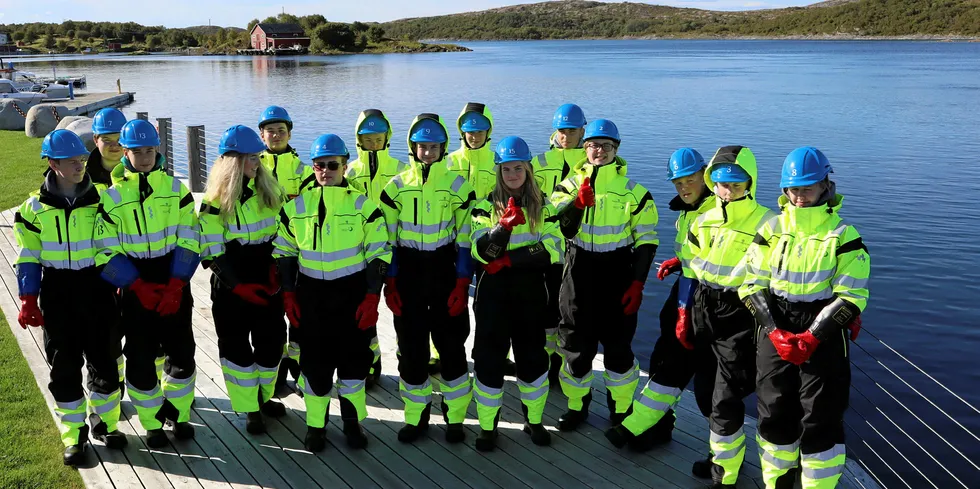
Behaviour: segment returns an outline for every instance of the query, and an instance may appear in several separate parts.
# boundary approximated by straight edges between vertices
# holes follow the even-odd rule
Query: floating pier
[[[43,99],[38,103],[30,103],[13,99],[0,100],[0,130],[24,130],[29,137],[42,137],[54,130],[62,118],[68,116],[77,116],[92,115],[100,109],[108,107],[120,107],[130,103],[134,100],[135,92],[123,92],[121,93],[89,93],[75,94],[74,99],[59,99],[48,101]]]

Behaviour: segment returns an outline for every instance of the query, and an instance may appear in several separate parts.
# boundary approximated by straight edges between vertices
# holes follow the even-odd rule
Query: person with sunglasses
[[[307,354],[300,356],[301,376],[299,387],[304,393],[308,431],[304,443],[307,450],[320,451],[326,447],[326,430],[335,375],[344,433],[349,447],[360,449],[366,447],[368,440],[360,424],[367,417],[365,381],[373,361],[370,345],[377,321],[380,296],[391,254],[385,217],[375,202],[349,185],[345,175],[350,154],[344,141],[334,134],[323,134],[311,144],[310,153],[316,184],[285,205],[279,215],[278,235],[274,241],[274,253],[280,276],[286,313],[291,323],[302,329]]]
[[[273,105],[263,110],[258,121],[259,134],[266,145],[266,150],[260,156],[262,163],[282,187],[287,201],[292,199],[314,183],[313,170],[302,162],[296,150],[289,145],[293,122],[285,108]],[[300,379],[300,369],[299,365],[301,332],[291,324],[288,328],[288,341],[283,351],[279,374],[277,378],[277,390],[284,389],[287,371],[295,382]]]
[[[592,396],[593,364],[600,342],[604,347],[605,382],[610,420],[616,426],[628,416],[639,379],[639,366],[630,346],[637,326],[637,315],[642,299],[642,291],[659,243],[656,231],[658,213],[652,196],[645,188],[626,176],[626,161],[617,155],[621,140],[617,126],[608,119],[597,119],[586,126],[584,136],[587,160],[576,173],[557,187],[551,199],[558,209],[562,234],[570,241],[560,298],[562,318],[559,349],[563,359],[559,382],[568,400],[568,411],[559,418],[559,430],[573,431],[587,419]]]
[[[386,282],[386,302],[393,313],[400,354],[399,367],[401,397],[405,403],[405,424],[398,433],[398,440],[409,443],[421,436],[428,427],[432,392],[428,369],[430,334],[442,361],[440,385],[443,399],[442,412],[447,423],[446,440],[450,443],[461,443],[466,438],[462,423],[472,396],[465,343],[470,331],[468,315],[468,291],[473,275],[473,263],[468,236],[470,231],[469,209],[476,199],[474,192],[465,178],[452,171],[447,161],[449,133],[441,118],[434,114],[421,114],[413,120],[408,133],[411,167],[391,180],[380,197],[395,255]]]
[[[280,418],[286,414],[284,406],[272,400],[286,332],[282,303],[272,251],[277,229],[276,218],[283,203],[282,189],[261,162],[259,156],[266,148],[255,130],[237,124],[225,131],[219,143],[219,156],[212,166],[200,211],[202,265],[212,272],[211,283],[212,311],[221,365],[232,410],[246,414],[246,431],[253,434],[265,433],[266,427],[263,415]]]
[[[380,109],[367,109],[359,114],[355,127],[355,135],[358,158],[348,165],[346,177],[350,185],[364,193],[376,203],[380,203],[379,197],[384,188],[393,177],[408,168],[407,164],[391,156],[389,151],[392,135],[391,123]],[[376,328],[371,345],[374,362],[367,378],[367,389],[373,387],[380,379],[382,372],[381,350]]]

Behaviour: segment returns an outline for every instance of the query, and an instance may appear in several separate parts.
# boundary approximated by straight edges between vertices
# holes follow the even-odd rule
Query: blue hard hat
[[[73,132],[65,129],[60,129],[52,132],[45,136],[42,142],[40,157],[59,160],[88,154],[89,153],[80,137]]]
[[[460,125],[460,130],[463,132],[469,132],[488,131],[491,127],[489,119],[482,114],[475,112],[469,112],[464,116]]]
[[[287,127],[287,129],[291,131],[293,127],[293,123],[287,111],[282,107],[273,105],[266,108],[262,113],[259,119],[258,126],[260,129],[264,126],[268,124],[280,122],[285,123]]]
[[[553,128],[557,130],[559,129],[580,128],[586,126],[587,122],[583,111],[578,105],[568,103],[561,106],[557,109],[553,117]]]
[[[448,139],[444,129],[440,123],[434,119],[422,119],[412,127],[413,132],[410,137],[410,141],[416,143],[422,142],[437,143],[446,143]]]
[[[334,134],[323,134],[315,139],[310,148],[310,159],[314,160],[321,157],[338,156],[350,157],[349,151],[344,141],[338,136]]]
[[[613,140],[617,142],[621,142],[620,134],[616,125],[611,121],[607,119],[598,119],[593,121],[586,126],[583,141],[585,141],[596,138],[604,138]]]
[[[809,146],[804,146],[791,151],[784,161],[782,168],[780,184],[780,188],[798,187],[812,185],[822,181],[833,171],[828,159],[819,149]]]
[[[508,136],[500,141],[497,145],[494,154],[494,163],[498,165],[505,163],[517,161],[530,161],[532,157],[530,150],[526,142],[522,138],[515,136]]]
[[[160,146],[160,140],[156,129],[150,122],[139,119],[135,119],[126,123],[123,127],[121,131],[119,142],[121,146],[128,149],[151,146]]]
[[[712,167],[710,177],[713,182],[720,183],[731,183],[746,182],[750,180],[750,175],[739,165],[732,163],[721,163]]]
[[[360,126],[357,132],[358,135],[371,134],[384,134],[388,133],[389,125],[382,116],[371,115],[365,119]]]
[[[230,152],[235,152],[241,154],[253,154],[263,152],[266,148],[265,144],[254,130],[243,125],[235,125],[225,131],[220,140],[218,151],[220,156]]]
[[[105,108],[98,111],[93,118],[92,131],[94,135],[117,133],[121,132],[123,125],[126,125],[127,120],[124,114],[116,108]]]
[[[707,166],[702,155],[697,151],[692,148],[685,147],[679,149],[672,153],[668,163],[668,174],[667,179],[671,180],[692,175]]]

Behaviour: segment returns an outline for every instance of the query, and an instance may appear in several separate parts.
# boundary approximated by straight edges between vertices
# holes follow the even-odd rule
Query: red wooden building
[[[283,24],[259,23],[254,26],[250,34],[252,48],[257,50],[278,49],[284,49],[299,45],[308,49],[311,40],[306,35],[302,27],[297,24]]]

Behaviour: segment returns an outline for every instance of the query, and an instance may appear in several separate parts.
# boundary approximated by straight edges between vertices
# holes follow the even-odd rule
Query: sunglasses
[[[318,170],[325,171],[323,170],[335,171],[339,169],[341,165],[341,163],[334,161],[328,162],[313,162],[312,166]]]

